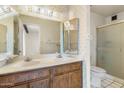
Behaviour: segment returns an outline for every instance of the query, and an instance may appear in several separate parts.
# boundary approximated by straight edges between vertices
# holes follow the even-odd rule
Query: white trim
[[[63,54],[64,52],[63,47],[64,49],[63,40],[64,36],[63,35],[63,23],[61,21],[60,26],[60,54]]]
[[[99,26],[96,27],[97,29],[109,26],[114,25],[121,23],[124,23],[124,20],[118,20],[120,21],[115,21],[111,23]]]
[[[26,51],[25,40],[25,36],[24,27],[22,32],[23,34],[23,39],[22,44],[23,42],[23,56],[26,56]]]

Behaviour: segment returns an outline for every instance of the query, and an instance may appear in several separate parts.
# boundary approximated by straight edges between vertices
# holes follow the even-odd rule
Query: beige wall
[[[79,55],[80,53],[79,57],[83,60],[83,84],[84,86],[82,87],[90,87],[90,6],[84,5],[73,5],[71,6],[70,7],[69,12],[69,16],[70,20],[72,18],[79,18]]]
[[[96,27],[101,25],[105,24],[105,17],[101,15],[97,14],[93,12],[91,12],[90,17],[91,20],[90,21],[91,35],[91,44],[90,42],[91,46],[90,44],[91,48],[91,65],[96,66],[96,60],[97,62],[96,57],[96,47],[97,41],[96,43],[97,39],[96,33],[97,35],[96,31]]]
[[[40,31],[41,35],[40,33],[41,39],[41,43],[40,41],[41,45],[40,43],[41,47],[40,45],[41,48],[40,49],[41,51],[39,52],[44,53],[52,53],[59,52],[60,40],[60,22],[52,21],[38,18],[32,17],[21,15],[20,17],[22,21],[22,23],[36,24],[40,26]]]
[[[119,21],[124,20],[124,11],[114,14],[113,15],[117,15],[117,19],[116,22]],[[112,15],[106,17],[105,18],[106,23],[104,24],[109,24],[113,22],[114,22],[116,21],[111,21],[111,17]]]

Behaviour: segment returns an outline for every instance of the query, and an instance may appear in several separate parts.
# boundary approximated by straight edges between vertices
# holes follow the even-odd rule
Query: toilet
[[[94,87],[101,87],[101,80],[105,78],[106,71],[103,69],[98,67],[92,66],[91,67],[91,85]]]

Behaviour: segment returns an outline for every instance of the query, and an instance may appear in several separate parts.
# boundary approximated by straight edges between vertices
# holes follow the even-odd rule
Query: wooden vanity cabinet
[[[82,86],[82,82],[81,84],[82,81],[81,76],[82,78],[81,74],[81,70],[79,70],[69,73],[69,87],[72,88],[81,88]]]
[[[50,87],[49,84],[49,79],[42,79],[44,80],[39,80],[31,81],[27,83],[14,86],[12,87],[15,88],[49,88]]]
[[[23,84],[19,85],[13,87],[15,88],[28,88],[29,85],[27,84]]]
[[[52,79],[53,77],[52,81],[53,79],[52,86],[52,87],[57,88],[81,88],[82,86],[82,67],[81,63],[73,63],[71,64],[61,65],[53,68],[53,75]]]
[[[50,84],[49,79],[42,79],[44,80],[40,80],[29,83],[29,87],[32,88],[49,88],[50,87],[49,84]]]
[[[19,72],[5,75],[1,75],[0,78],[0,88],[4,87],[7,88],[7,87],[10,88],[78,88],[82,87],[82,62],[77,62],[68,64],[53,66],[54,67],[43,68],[35,70],[29,71]]]
[[[63,75],[54,76],[52,86],[54,88],[69,88],[69,81],[68,83],[69,78],[68,74],[61,74]]]

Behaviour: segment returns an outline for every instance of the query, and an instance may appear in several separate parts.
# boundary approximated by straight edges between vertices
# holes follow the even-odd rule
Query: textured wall
[[[74,6],[70,6],[69,11],[69,18],[72,19],[70,18],[75,18],[75,17],[79,18],[79,51],[80,55],[79,55],[82,60],[84,61],[83,66],[83,76],[84,80],[83,81],[84,87],[90,87],[90,8],[89,6],[81,5],[80,6],[74,5],[76,6],[72,5]]]
[[[91,21],[90,19],[90,23],[91,37],[91,44],[90,42],[91,46],[90,44],[91,48],[91,65],[94,65],[95,67],[96,63],[96,42],[97,44],[96,39],[97,41],[96,33],[97,35],[96,31],[96,27],[101,25],[105,24],[105,17],[100,15],[93,12],[91,12],[90,17]]]
[[[119,12],[121,13],[114,14],[118,16],[117,19],[117,21],[122,20],[124,20],[124,12]],[[112,14],[111,16],[107,16],[105,19],[107,24],[111,23],[112,22],[111,19]],[[113,22],[114,22],[114,21],[113,20]]]

